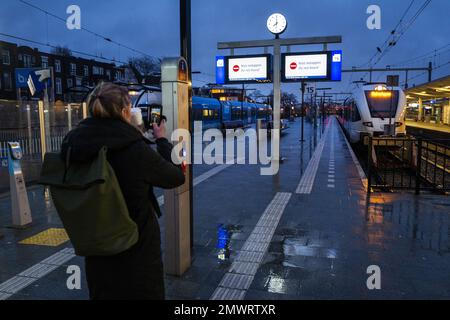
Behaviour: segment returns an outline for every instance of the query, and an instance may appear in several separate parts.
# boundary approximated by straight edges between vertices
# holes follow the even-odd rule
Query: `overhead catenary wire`
[[[420,60],[425,60],[423,59],[431,58],[438,54],[438,53],[440,54],[439,55],[445,52],[450,51],[450,43],[443,46],[432,50],[420,55],[413,58],[410,58],[406,60],[395,63],[390,66],[399,66],[403,65]],[[445,50],[441,53],[439,53],[439,52],[443,50]]]
[[[0,36],[1,36],[13,39],[30,43],[41,46],[48,47],[54,49],[59,49],[60,47],[59,46],[50,44],[51,43],[46,43],[21,37],[0,32]],[[127,64],[127,62],[122,61],[92,54],[77,50],[71,50],[73,49],[69,50],[73,53],[92,58],[94,58],[115,63]]]
[[[365,67],[363,66],[371,65],[371,62],[375,59],[378,54],[382,54],[384,52],[385,48],[386,45],[389,44],[389,41],[392,35],[396,32],[398,28],[401,24],[409,11],[413,5],[415,1],[416,0],[411,0],[410,4],[408,6],[397,24],[393,30],[382,45],[381,46],[376,48],[377,50],[375,54],[369,59],[369,61],[359,67]]]
[[[426,72],[422,72],[422,73],[415,75],[415,76],[408,79],[408,82],[412,80],[416,79],[428,73]],[[450,65],[450,60],[448,61],[447,62],[435,67],[434,70],[437,70],[442,68],[448,65]],[[406,83],[406,81],[402,83],[402,85]]]
[[[377,47],[377,53],[364,65],[368,64],[371,69],[378,64],[386,55],[398,42],[411,27],[418,18],[421,15],[431,2],[433,0],[426,0],[421,6],[415,13],[408,22],[404,24],[403,21],[407,15],[416,0],[412,0],[399,21],[395,27],[381,47]],[[370,73],[368,72],[363,75],[363,79]],[[378,57],[372,64],[372,62],[378,55]]]
[[[418,10],[414,15],[399,32],[398,34],[396,30],[394,30],[391,34],[392,38],[388,45],[382,52],[376,61],[372,66],[374,66],[379,63],[384,56],[389,52],[391,48],[393,48],[404,35],[410,28],[431,2],[433,0],[426,0],[424,3]]]
[[[109,37],[100,34],[87,28],[83,27],[81,27],[81,31],[82,30],[97,37],[102,39],[107,42],[114,44],[118,46],[147,57],[153,59],[154,57],[140,50],[136,49],[124,44],[114,40]],[[48,11],[36,5],[24,0],[17,0],[20,2],[41,12],[42,12],[48,16],[52,17],[66,24],[66,19]]]

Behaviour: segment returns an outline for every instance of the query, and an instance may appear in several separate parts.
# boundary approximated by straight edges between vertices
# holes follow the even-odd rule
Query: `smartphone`
[[[162,106],[152,106],[150,109],[150,115],[149,113],[150,118],[149,121],[150,125],[154,124],[155,123],[159,125],[160,125],[163,118],[162,113]]]
[[[144,105],[143,104],[139,105],[140,109],[141,107],[144,124],[144,125],[147,130],[151,130],[153,127],[153,123],[158,123],[156,124],[160,125],[161,121],[166,119],[162,114],[162,107],[163,106],[154,104],[150,105]]]

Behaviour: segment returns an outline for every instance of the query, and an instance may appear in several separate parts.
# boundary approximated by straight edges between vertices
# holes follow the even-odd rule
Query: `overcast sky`
[[[192,0],[192,26],[193,70],[203,72],[194,76],[194,85],[200,86],[208,82],[214,82],[214,59],[216,55],[229,53],[217,51],[217,42],[226,41],[267,39],[273,37],[266,29],[267,17],[274,12],[284,13],[290,25],[283,37],[296,37],[342,35],[344,43],[331,45],[329,49],[342,49],[344,53],[344,68],[366,64],[376,52],[376,46],[381,47],[410,4],[411,0],[253,0]],[[157,57],[175,56],[179,54],[179,0],[173,0],[56,0],[25,0],[62,18],[67,18],[66,10],[69,5],[74,4],[81,6],[82,26],[130,47]],[[0,0],[0,32],[47,43],[65,45],[72,49],[124,61],[138,54],[111,44],[83,31],[69,31],[63,23],[16,0]],[[450,43],[450,0],[433,0],[389,53],[378,63],[378,67],[399,63],[440,48]],[[367,7],[372,4],[380,5],[382,12],[382,30],[370,30],[366,27]],[[333,87],[337,91],[349,91],[351,81],[359,79],[363,74],[345,74],[342,83],[324,84],[319,86]],[[450,47],[448,46],[434,57],[430,57],[437,67],[450,61]],[[408,22],[426,0],[415,0],[404,21]],[[450,63],[436,71],[433,78],[450,74]],[[284,85],[285,91],[298,92],[298,84]],[[423,83],[427,80],[425,75],[410,81],[411,85]],[[408,64],[415,67],[427,65],[423,58]],[[294,51],[322,49],[316,46],[290,49]],[[270,85],[260,86],[251,86],[266,92],[270,91]],[[0,36],[1,40],[25,44],[27,43]],[[264,52],[260,50],[240,50],[236,53]],[[375,75],[374,80],[385,80],[384,75]],[[47,51],[51,49],[39,47]]]

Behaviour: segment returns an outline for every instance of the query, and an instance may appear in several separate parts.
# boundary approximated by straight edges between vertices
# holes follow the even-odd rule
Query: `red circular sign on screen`
[[[235,72],[239,72],[240,68],[238,65],[236,65],[233,67],[233,71]]]
[[[293,70],[297,69],[297,64],[294,62],[293,61],[290,65],[290,68]]]

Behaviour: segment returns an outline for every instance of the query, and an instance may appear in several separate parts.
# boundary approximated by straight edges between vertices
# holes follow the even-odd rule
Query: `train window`
[[[379,92],[375,91],[366,91],[365,93],[370,112],[373,118],[394,118],[396,114],[398,106],[399,100],[399,91],[383,91]]]
[[[353,101],[351,105],[352,111],[352,122],[356,122],[361,121],[361,116],[358,108],[355,102]]]
[[[241,108],[239,107],[233,107],[232,110],[232,120],[240,120],[242,119],[242,115]]]
[[[345,120],[348,121],[350,120],[349,113],[351,106],[352,102],[349,102],[348,104],[344,106],[343,115]]]
[[[193,104],[193,113],[194,121],[202,121],[203,117],[202,110],[202,105],[197,104]]]

